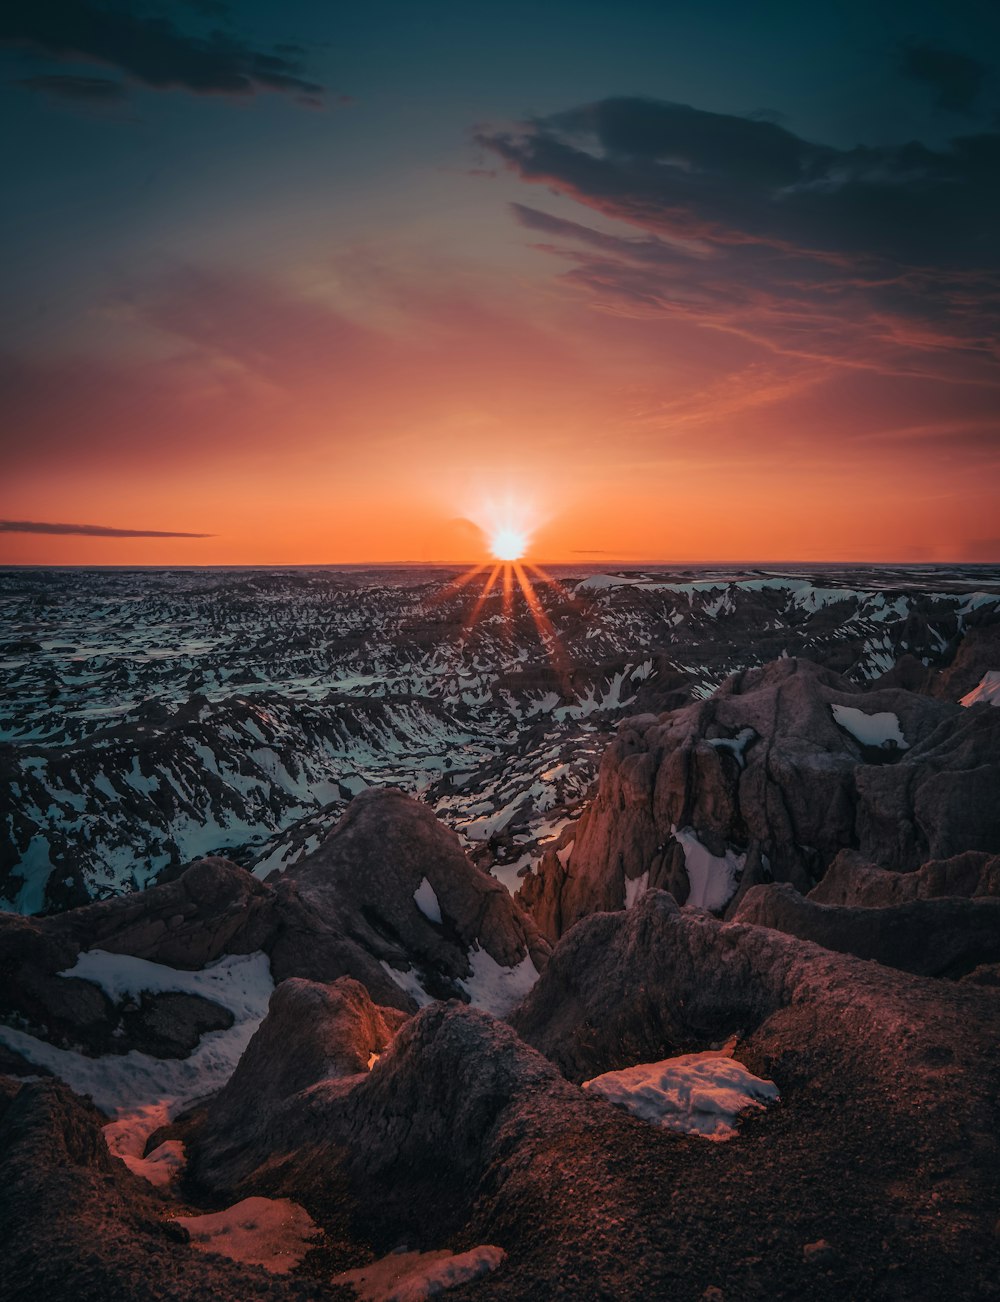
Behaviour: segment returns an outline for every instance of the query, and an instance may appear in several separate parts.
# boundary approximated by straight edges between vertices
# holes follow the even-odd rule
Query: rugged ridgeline
[[[170,931],[218,938],[256,912],[243,898],[235,911],[201,889],[221,868],[210,864],[189,886],[183,925],[156,927],[166,885],[144,894],[145,920],[120,899],[52,919],[14,921],[44,956],[85,936],[123,949],[82,952],[62,982],[77,1019],[97,999],[127,1031],[84,1054],[21,1032],[4,1032],[11,1067],[30,1079],[0,1078],[0,1244],[10,1302],[126,1300],[193,1302],[206,1296],[352,1300],[343,1272],[411,1272],[400,1285],[360,1297],[427,1299],[429,1269],[444,1270],[456,1299],[785,1298],[985,1299],[995,1296],[1000,998],[979,984],[929,980],[828,950],[765,927],[725,924],[652,890],[632,909],[586,918],[563,939],[509,1024],[460,1003],[434,1003],[411,1017],[350,976],[319,982],[293,975],[277,985],[268,1008],[235,1000],[219,965],[186,975],[217,982],[185,1007],[164,1006],[180,973],[161,965],[130,969],[123,953],[172,954]],[[575,1082],[681,1052],[710,1050],[726,1040],[739,1061],[780,1089],[780,1104],[749,1114],[730,1143],[714,1143],[633,1117]],[[135,1048],[136,1021],[188,1027],[198,1000],[236,1024],[206,1035],[188,1059],[179,1043]],[[165,1080],[202,1100],[192,1111],[162,1110]],[[254,902],[269,892],[233,867]],[[477,871],[468,864],[450,884],[467,890]],[[340,878],[338,850],[327,861],[332,884]],[[241,1053],[223,1052],[232,1033],[241,1032]],[[441,877],[442,930],[450,920]],[[388,888],[411,890],[413,873]],[[106,1115],[78,1095],[90,1092]]]
[[[537,582],[537,594],[554,634],[542,637],[518,594],[506,614],[499,584],[476,611],[482,580],[450,588],[451,573],[422,571],[8,572],[0,575],[0,665],[6,685],[0,708],[0,899],[26,914],[142,887],[206,854],[227,854],[264,877],[314,850],[352,795],[368,786],[397,786],[422,797],[458,832],[479,862],[514,887],[542,845],[582,809],[618,720],[643,711],[661,712],[710,695],[730,674],[784,655],[809,657],[863,686],[887,674],[892,684],[953,702],[976,689],[998,665],[992,639],[1000,608],[1000,573],[980,567],[803,572],[709,571],[563,577],[561,586]]]
[[[461,1299],[829,1299],[994,1299],[1000,1262],[998,1129],[1000,1118],[1000,710],[929,695],[946,677],[864,690],[825,667],[788,658],[737,674],[707,699],[625,721],[603,760],[597,795],[516,898],[476,865],[440,816],[400,791],[361,792],[308,853],[265,881],[226,859],[208,858],[150,888],[41,917],[0,914],[0,1257],[10,1302],[197,1301],[209,1296],[422,1302],[447,1285]]]
[[[649,887],[668,889],[679,901],[730,913],[750,887],[777,880],[805,892],[817,884],[840,851],[853,850],[882,869],[904,872],[969,851],[1000,852],[1000,712],[984,704],[963,706],[896,687],[860,689],[840,676],[807,660],[785,659],[734,675],[708,699],[660,716],[648,714],[623,721],[602,762],[598,794],[577,822],[566,826],[518,896],[553,941],[590,913],[629,906]]]

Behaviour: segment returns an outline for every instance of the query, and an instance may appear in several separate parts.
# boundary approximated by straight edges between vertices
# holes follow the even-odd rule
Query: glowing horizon
[[[793,24],[727,2],[723,16],[652,6],[590,26],[558,1],[533,16],[531,32],[560,52],[557,61],[499,48],[490,17],[467,5],[448,43],[397,1],[341,24],[330,6],[298,5],[293,16],[326,107],[302,108],[289,86],[236,96],[169,78],[142,87],[120,68],[101,103],[73,94],[74,77],[9,75],[0,85],[12,121],[6,331],[0,362],[5,410],[0,498],[0,564],[81,565],[479,563],[516,552],[553,562],[715,563],[788,556],[796,562],[1000,562],[997,190],[985,89],[967,86],[969,115],[949,115],[932,84],[885,60],[918,40],[924,19],[902,8],[875,43],[827,30],[811,13]],[[149,186],[135,188],[138,142],[149,151]],[[526,545],[489,546],[500,526],[525,535]],[[67,36],[46,55],[56,71],[73,42]],[[56,28],[70,9],[45,7]],[[347,68],[356,84],[332,93]]]

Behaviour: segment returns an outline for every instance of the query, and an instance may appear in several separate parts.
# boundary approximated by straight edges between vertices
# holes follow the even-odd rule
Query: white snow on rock
[[[442,917],[438,898],[428,878],[424,877],[414,894],[413,898],[420,912],[430,921],[437,924],[442,924]]]
[[[0,1042],[24,1056],[29,1062],[46,1068],[80,1095],[90,1096],[97,1107],[115,1119],[104,1131],[110,1150],[123,1160],[134,1159],[126,1164],[155,1183],[164,1183],[171,1177],[166,1167],[181,1160],[178,1151],[142,1158],[143,1147],[149,1135],[192,1103],[219,1090],[226,1083],[265,1014],[274,988],[267,956],[262,953],[227,957],[199,972],[182,971],[128,956],[92,951],[81,954],[76,965],[62,974],[95,981],[115,1000],[144,991],[181,991],[200,994],[231,1010],[235,1020],[230,1028],[205,1034],[188,1058],[159,1058],[137,1051],[93,1057],[75,1050],[59,1048],[16,1028],[0,1025]]]
[[[492,1245],[482,1245],[456,1255],[446,1250],[394,1253],[366,1266],[341,1273],[330,1280],[334,1285],[349,1285],[362,1302],[423,1302],[447,1290],[475,1280],[495,1270],[507,1258],[503,1249]]]
[[[391,966],[384,958],[379,962],[384,971],[397,986],[413,998],[419,1007],[424,1007],[434,1002],[434,997],[428,994],[424,988],[416,968],[412,966],[404,971]]]
[[[648,888],[649,870],[634,879],[625,878],[624,905],[626,910],[631,909],[646,892]]]
[[[262,1006],[265,1012],[273,988],[267,956],[262,953],[249,956],[225,956],[214,964],[195,971],[178,969],[133,956],[96,950],[82,951],[74,966],[58,975],[83,979],[98,985],[115,1002],[147,992],[154,993],[179,992],[203,997],[226,1007],[239,1021],[258,1015]]]
[[[714,1051],[689,1054],[606,1073],[583,1083],[582,1087],[644,1120],[665,1128],[718,1141],[730,1140],[736,1133],[735,1122],[738,1115],[748,1110],[759,1110],[779,1100],[779,1092],[774,1082],[758,1078],[732,1058]]]
[[[752,727],[745,727],[734,738],[711,738],[707,739],[709,745],[718,750],[729,750],[737,760],[741,769],[745,767],[745,750],[747,745],[758,736]]]
[[[987,671],[977,686],[959,700],[960,705],[967,707],[978,704],[988,704],[1000,708],[1000,671]]]
[[[143,1156],[148,1138],[152,1133],[168,1123],[170,1119],[167,1102],[161,1101],[126,1113],[102,1128],[109,1151],[124,1162],[134,1174],[159,1187],[167,1186],[177,1178],[187,1163],[183,1141],[170,1139],[161,1144],[147,1156]]]
[[[701,842],[693,828],[688,827],[679,829],[672,828],[674,838],[684,848],[685,866],[690,886],[690,892],[686,903],[703,909],[717,911],[722,909],[735,893],[738,879],[745,865],[746,856],[727,849],[723,857],[713,855]]]
[[[528,953],[515,967],[503,967],[484,949],[478,948],[470,951],[469,958],[472,969],[471,975],[458,983],[469,996],[471,1004],[498,1017],[504,1017],[525,997],[538,979],[539,975]]]
[[[287,1273],[299,1264],[321,1232],[304,1208],[289,1199],[250,1197],[222,1211],[198,1216],[180,1216],[172,1218],[189,1231],[191,1246],[202,1251],[216,1253],[243,1264],[260,1266],[273,1273]]]
[[[863,745],[879,747],[894,746],[901,750],[909,748],[903,735],[897,715],[891,712],[880,712],[869,714],[857,708],[833,703],[831,709],[835,721]]]

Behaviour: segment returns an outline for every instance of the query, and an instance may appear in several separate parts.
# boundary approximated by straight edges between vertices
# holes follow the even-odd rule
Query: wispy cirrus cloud
[[[215,536],[211,534],[143,529],[130,529],[99,525],[7,520],[0,520],[0,533],[19,533],[53,535],[73,535],[93,537],[140,538],[207,538]]]

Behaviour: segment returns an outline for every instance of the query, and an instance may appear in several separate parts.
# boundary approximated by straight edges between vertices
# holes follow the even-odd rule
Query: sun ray
[[[484,605],[499,576],[503,565],[499,560],[495,565],[462,629],[463,635],[468,633],[475,624]]]
[[[467,570],[460,574],[427,600],[427,604],[431,609],[435,608],[457,594],[482,572],[488,568],[489,562],[485,562]]]
[[[523,593],[541,642],[554,668],[561,678],[564,691],[569,691],[569,664],[557,632],[544,609],[531,581],[519,562],[515,562],[513,568],[519,585]]]
[[[564,599],[575,608],[579,606],[578,599],[564,584],[551,575],[542,567],[536,563],[525,561],[524,565],[541,581],[555,588]]]
[[[511,617],[513,605],[514,583],[513,565],[507,562],[503,567],[503,614],[506,621]]]

